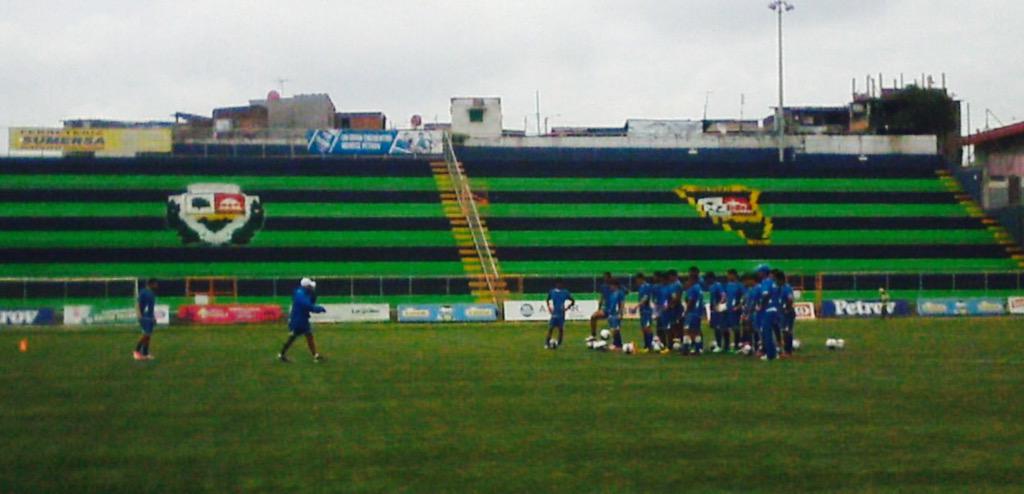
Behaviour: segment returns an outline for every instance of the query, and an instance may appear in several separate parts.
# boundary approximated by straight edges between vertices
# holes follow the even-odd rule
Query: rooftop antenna
[[[707,90],[705,94],[705,98],[703,114],[703,120],[706,122],[708,118],[708,110],[710,95],[711,95],[713,91],[709,90]]]
[[[290,82],[290,80],[285,78],[280,77],[275,80],[275,81],[278,85],[278,87],[280,91],[280,95],[283,97],[285,94],[285,86],[286,82]]]

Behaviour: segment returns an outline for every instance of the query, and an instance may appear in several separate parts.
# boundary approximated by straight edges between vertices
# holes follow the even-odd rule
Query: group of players
[[[787,283],[785,273],[761,264],[754,272],[740,276],[735,269],[728,270],[725,281],[720,281],[713,272],[702,273],[698,267],[691,267],[684,280],[675,270],[655,273],[651,280],[641,273],[634,276],[633,287],[637,294],[637,305],[627,308],[626,297],[629,289],[610,273],[604,273],[598,309],[590,318],[591,337],[586,341],[591,348],[598,339],[598,322],[606,319],[613,341],[606,349],[616,351],[627,349],[622,340],[622,320],[627,311],[638,314],[644,347],[638,352],[667,354],[674,350],[683,355],[701,355],[704,351],[704,337],[702,325],[709,304],[710,311],[709,324],[714,333],[713,352],[734,352],[760,356],[764,361],[792,355],[794,348],[795,301],[793,288]],[[575,300],[561,281],[548,294],[547,305],[551,316],[546,344],[548,349],[557,349],[563,341],[566,312],[575,305]],[[558,333],[557,339],[553,339],[555,329]]]

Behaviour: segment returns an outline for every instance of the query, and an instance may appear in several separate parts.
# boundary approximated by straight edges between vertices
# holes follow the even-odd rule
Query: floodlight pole
[[[778,141],[779,162],[784,164],[785,158],[785,127],[784,104],[784,85],[783,30],[783,14],[792,10],[796,7],[788,1],[784,0],[773,0],[768,7],[777,12],[778,34],[778,86],[779,98],[775,121]]]

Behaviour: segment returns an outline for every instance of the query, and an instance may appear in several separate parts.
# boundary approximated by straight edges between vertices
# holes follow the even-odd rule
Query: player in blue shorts
[[[146,286],[139,292],[136,309],[139,323],[142,334],[137,342],[133,355],[134,360],[151,360],[155,358],[149,353],[151,337],[155,328],[156,320],[155,312],[156,298],[156,291],[158,287],[158,280],[151,278],[146,281]]]
[[[755,276],[749,273],[743,275],[744,293],[741,303],[743,308],[741,314],[741,325],[742,335],[741,344],[746,345],[750,345],[752,349],[759,350],[760,342],[759,331],[756,307],[759,298],[758,287]]]
[[[791,356],[793,352],[794,328],[796,318],[795,305],[795,297],[793,288],[788,283],[785,273],[778,270],[775,274],[775,281],[779,288],[780,300],[780,308],[779,313],[780,323],[777,325],[781,328],[783,356]]]
[[[735,269],[730,269],[727,274],[727,281],[724,286],[726,301],[726,305],[724,337],[726,349],[739,350],[740,346],[741,332],[741,326],[742,300],[745,290]],[[728,342],[731,334],[733,341],[733,345],[731,348]]]
[[[703,337],[701,323],[705,316],[704,297],[699,275],[691,272],[685,285],[685,297],[684,302],[685,308],[683,326],[685,333],[683,337],[682,354],[699,355],[703,353]]]
[[[618,280],[612,279],[609,284],[610,289],[605,301],[605,306],[604,311],[607,317],[609,328],[613,333],[613,346],[612,350],[621,350],[623,346],[621,331],[621,323],[625,308],[626,291],[621,286]]]
[[[777,322],[779,297],[777,288],[771,274],[771,269],[766,265],[760,265],[757,270],[757,275],[759,279],[757,290],[757,314],[760,334],[764,350],[762,360],[773,360],[777,358],[777,349],[775,341],[774,330]]]
[[[723,285],[718,281],[714,272],[709,272],[705,274],[704,278],[709,294],[709,301],[711,313],[709,323],[714,332],[715,342],[715,347],[712,353],[719,353],[723,351],[728,350],[729,346],[726,325],[727,313],[727,302],[726,293]]]
[[[602,278],[602,282],[599,288],[599,294],[600,296],[598,309],[591,316],[590,321],[591,337],[596,339],[597,333],[597,325],[598,321],[607,318],[606,307],[607,298],[611,290],[611,282],[614,278],[610,272],[605,272]]]
[[[671,342],[669,333],[670,329],[670,324],[667,316],[669,292],[667,282],[667,274],[664,272],[656,272],[655,276],[653,292],[654,301],[652,317],[654,321],[657,336],[663,347],[661,353],[668,353],[668,346]]]
[[[309,319],[311,313],[326,313],[326,308],[316,305],[315,282],[308,278],[304,278],[300,281],[300,285],[293,293],[292,305],[290,313],[289,324],[290,335],[279,354],[278,359],[282,362],[290,362],[286,355],[289,348],[299,336],[304,336],[310,352],[313,356],[315,362],[320,362],[323,358],[317,351],[312,329]]]
[[[571,309],[577,303],[570,292],[564,288],[564,284],[561,280],[557,280],[554,288],[549,291],[546,303],[550,316],[549,327],[545,344],[545,348],[555,350],[562,345],[564,336],[564,330],[566,311]],[[553,332],[557,327],[558,335],[557,343],[553,345],[551,343]]]
[[[634,278],[634,285],[638,295],[638,302],[636,309],[640,318],[640,325],[643,337],[644,345],[642,352],[647,353],[651,351],[653,347],[653,340],[654,336],[652,328],[654,311],[651,304],[654,300],[654,294],[655,286],[647,282],[644,273],[637,273]]]
[[[679,278],[677,271],[671,270],[666,273],[667,277],[665,287],[667,304],[663,316],[669,329],[668,333],[671,339],[671,348],[681,351],[684,335],[683,321],[684,309],[685,310],[683,297],[684,289],[683,285]]]

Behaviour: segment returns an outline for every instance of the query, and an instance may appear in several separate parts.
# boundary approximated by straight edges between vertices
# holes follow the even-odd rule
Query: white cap
[[[316,287],[316,283],[312,280],[309,278],[303,278],[300,282],[300,286],[305,287],[311,288],[315,288]]]

